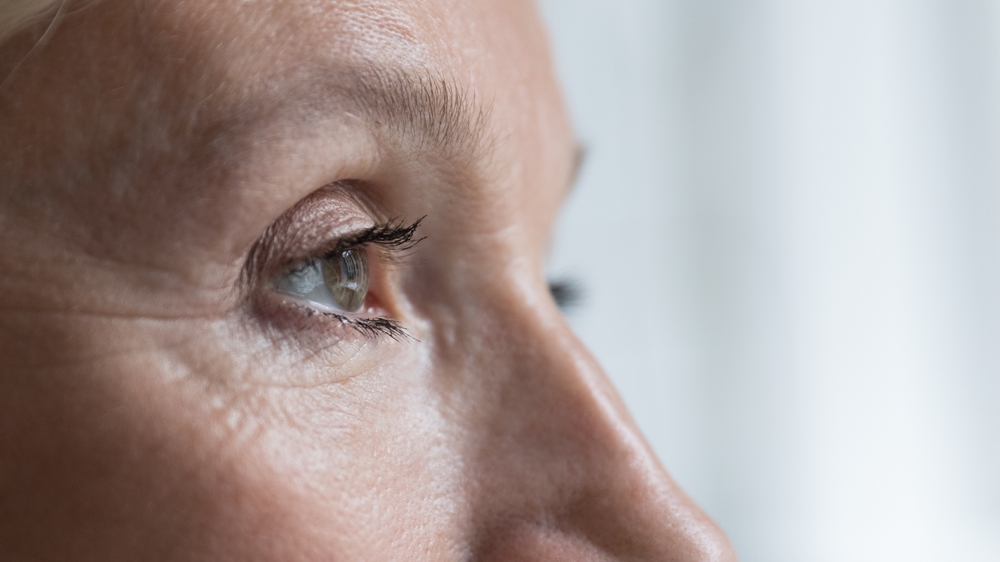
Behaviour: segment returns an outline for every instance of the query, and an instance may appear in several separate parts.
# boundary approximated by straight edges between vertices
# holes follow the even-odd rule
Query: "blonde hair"
[[[56,11],[66,0],[0,0],[0,43],[12,35],[29,25],[38,21],[43,17]]]

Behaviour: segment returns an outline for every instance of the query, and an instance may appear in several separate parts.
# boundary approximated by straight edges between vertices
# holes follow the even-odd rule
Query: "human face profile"
[[[553,219],[572,182],[577,146],[553,77],[545,36],[533,3],[517,0],[382,2],[324,1],[103,0],[68,4],[55,25],[27,29],[0,47],[0,67],[7,76],[0,102],[0,358],[0,560],[328,561],[333,560],[735,560],[722,532],[675,485],[650,450],[599,366],[572,333],[552,297],[543,269]]]

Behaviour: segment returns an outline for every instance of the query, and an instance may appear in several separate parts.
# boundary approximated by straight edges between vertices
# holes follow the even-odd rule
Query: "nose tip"
[[[605,418],[594,423],[603,423],[604,434],[591,439],[592,453],[581,464],[588,474],[577,491],[577,497],[566,509],[564,517],[568,525],[615,559],[690,562],[735,562],[736,557],[728,540],[717,525],[684,493],[668,474],[630,420],[617,417],[628,414],[620,412],[605,413]]]
[[[719,542],[713,537],[693,546],[680,544],[673,546],[670,550],[661,552],[631,552],[599,546],[588,537],[544,528],[523,526],[519,528],[507,529],[494,538],[488,548],[482,550],[474,559],[486,562],[536,562],[540,561],[551,562],[569,561],[578,562],[607,562],[619,560],[643,560],[671,562],[735,562],[736,558],[726,541]]]
[[[737,560],[727,539],[711,519],[682,492],[661,466],[598,365],[561,320],[553,323],[538,322],[530,329],[520,329],[523,340],[502,350],[503,361],[494,361],[491,380],[497,385],[497,401],[488,416],[488,428],[480,450],[479,486],[490,508],[482,515],[479,560],[649,560],[730,562]]]

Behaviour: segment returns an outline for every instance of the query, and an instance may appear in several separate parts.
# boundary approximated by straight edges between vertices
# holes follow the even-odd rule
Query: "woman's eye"
[[[362,248],[352,248],[333,252],[326,256],[310,260],[288,273],[276,283],[275,288],[278,292],[307,302],[316,307],[329,312],[356,312],[362,309],[366,300],[369,282],[369,266],[366,251]]]

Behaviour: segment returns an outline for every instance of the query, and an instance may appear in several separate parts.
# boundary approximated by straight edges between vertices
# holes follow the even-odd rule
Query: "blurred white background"
[[[1000,2],[945,0],[736,1],[732,0],[542,0],[570,110],[591,154],[561,220],[550,270],[583,280],[588,297],[570,319],[608,371],[668,469],[727,531],[743,561],[1000,561]]]

